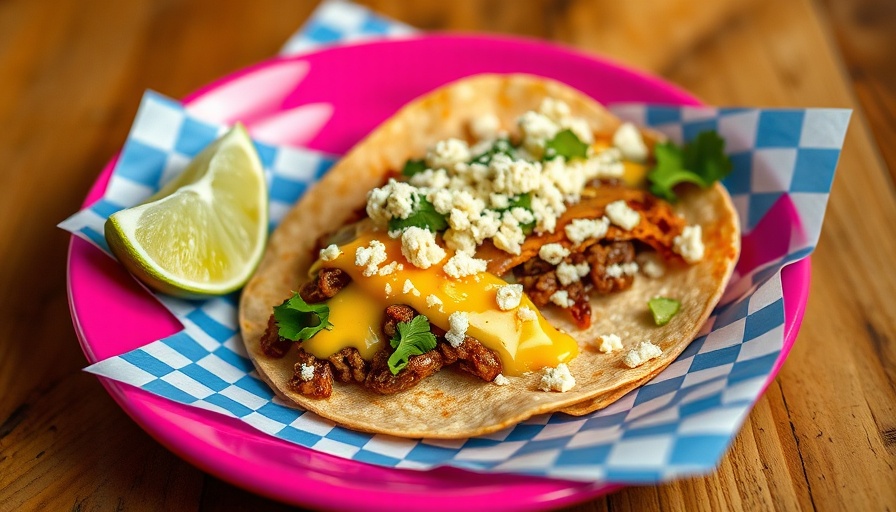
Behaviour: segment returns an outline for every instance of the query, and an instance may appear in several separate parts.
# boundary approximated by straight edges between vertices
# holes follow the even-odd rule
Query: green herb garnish
[[[702,132],[692,141],[682,148],[671,142],[658,143],[654,148],[657,164],[646,176],[652,183],[650,190],[653,194],[672,202],[678,200],[672,188],[679,183],[688,182],[706,188],[728,175],[732,169],[732,163],[724,153],[725,141],[713,130]]]
[[[398,322],[395,336],[390,340],[390,344],[395,350],[387,362],[390,370],[393,375],[397,374],[408,365],[409,356],[424,354],[436,347],[436,339],[430,330],[430,324],[427,317],[423,315],[418,315],[409,322]]]
[[[427,229],[435,233],[444,230],[448,228],[448,222],[446,216],[437,211],[431,202],[426,199],[421,197],[414,211],[406,219],[394,218],[390,219],[388,225],[389,231],[398,231],[410,227],[418,227]]]
[[[648,306],[653,316],[656,325],[661,326],[665,325],[679,312],[681,305],[680,301],[671,298],[661,297],[654,297],[648,301]]]
[[[278,336],[294,341],[308,340],[323,329],[331,330],[333,326],[328,319],[330,312],[327,303],[307,304],[297,292],[293,297],[274,307],[274,315],[278,328]]]
[[[531,201],[532,201],[531,193],[527,192],[510,198],[507,207],[497,210],[500,214],[518,207],[527,210],[532,213]],[[528,223],[519,225],[526,235],[531,233],[535,226],[536,222],[534,220]]]
[[[427,167],[423,159],[418,160],[408,160],[404,166],[402,171],[402,175],[409,177],[414,176],[414,175],[425,171]]]
[[[569,129],[564,129],[556,134],[552,139],[546,142],[543,160],[550,160],[562,155],[567,160],[575,158],[585,158],[587,155],[588,144],[582,141]]]
[[[516,150],[507,138],[497,139],[487,151],[474,157],[471,163],[476,163],[488,166],[494,156],[500,154],[504,154],[512,159],[516,159]]]

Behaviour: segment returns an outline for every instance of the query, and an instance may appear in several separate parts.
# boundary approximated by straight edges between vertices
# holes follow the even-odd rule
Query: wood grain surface
[[[849,107],[855,109],[837,173],[821,239],[813,260],[812,288],[804,322],[793,352],[714,473],[654,487],[634,487],[569,508],[576,511],[631,510],[894,510],[896,506],[896,232],[896,4],[890,0],[721,0],[713,2],[649,0],[415,1],[362,1],[386,15],[427,30],[481,31],[524,35],[557,41],[655,73],[716,105]],[[0,0],[0,510],[284,510],[291,509],[208,476],[158,445],[120,410],[94,377],[79,371],[85,364],[69,317],[65,275],[68,235],[53,226],[76,210],[105,162],[122,144],[144,89],[151,88],[177,98],[220,76],[273,55],[316,6],[312,1]]]

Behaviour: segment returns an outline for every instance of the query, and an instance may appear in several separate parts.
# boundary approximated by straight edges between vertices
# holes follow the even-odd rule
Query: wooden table
[[[546,38],[605,55],[665,77],[713,104],[855,108],[817,253],[813,255],[812,290],[798,342],[779,376],[759,402],[715,474],[652,487],[629,488],[571,510],[629,510],[768,509],[879,510],[896,508],[896,204],[896,5],[889,0],[695,1],[458,1],[420,0],[413,2],[365,1],[383,13],[423,29],[503,32]],[[104,163],[122,144],[143,91],[148,87],[178,98],[217,77],[270,56],[315,7],[311,1],[48,1],[8,0],[0,4],[0,388],[0,510],[204,510],[288,508],[208,476],[159,446],[119,409],[94,377],[79,371],[85,364],[68,315],[65,273],[68,235],[53,226],[77,209]]]

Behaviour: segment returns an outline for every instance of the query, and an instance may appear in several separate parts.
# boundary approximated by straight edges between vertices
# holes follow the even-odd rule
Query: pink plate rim
[[[327,455],[271,437],[237,420],[167,400],[116,381],[99,378],[112,397],[137,424],[168,449],[203,470],[243,488],[290,504],[332,509],[449,510],[538,510],[569,505],[613,492],[621,486],[567,481],[517,475],[480,474],[454,468],[439,468],[425,472],[380,467]],[[187,105],[227,84],[287,60],[340,58],[340,52],[362,51],[379,58],[403,46],[424,55],[447,46],[480,50],[484,55],[495,51],[514,52],[556,59],[557,68],[538,71],[550,77],[562,64],[624,75],[677,104],[700,104],[699,100],[684,91],[657,78],[592,55],[588,55],[553,44],[523,38],[443,34],[339,46],[288,58],[275,58],[250,66],[201,88],[184,99]],[[87,242],[72,236],[67,263],[68,298],[75,331],[87,359],[96,363],[96,340],[89,340],[79,314],[96,302],[80,288],[82,274],[93,266],[118,267]],[[785,344],[765,387],[773,381],[793,346],[802,321],[808,295],[811,265],[808,257],[785,268],[782,273],[785,313]],[[89,205],[103,194],[115,162],[113,158],[96,180],[83,205]],[[381,481],[380,488],[352,488],[352,482],[360,479]],[[158,321],[172,325],[172,319],[161,317]],[[124,272],[113,268],[104,272]]]

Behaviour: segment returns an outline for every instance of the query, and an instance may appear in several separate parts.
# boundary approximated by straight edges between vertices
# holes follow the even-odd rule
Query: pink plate
[[[204,88],[184,100],[191,110],[224,122],[242,120],[256,137],[277,143],[289,143],[340,154],[411,99],[445,83],[471,74],[522,72],[554,78],[579,89],[602,102],[633,101],[675,104],[699,104],[697,99],[671,85],[603,60],[540,42],[493,37],[441,35],[337,47],[294,58],[271,60],[238,72]],[[319,453],[266,435],[234,419],[167,400],[115,381],[100,379],[115,400],[144,429],[166,447],[207,472],[252,491],[290,503],[318,508],[413,510],[537,510],[564,506],[602,495],[619,487],[513,475],[481,474],[445,467],[425,472],[376,467]],[[89,244],[73,236],[68,260],[68,288],[72,318],[84,352],[91,363],[117,355],[179,331],[180,324],[116,263]],[[809,283],[809,260],[804,260],[785,269],[783,276],[786,323],[786,343],[775,369],[776,374],[795,340],[805,307]],[[102,196],[115,161],[105,167],[85,201],[86,206]]]

